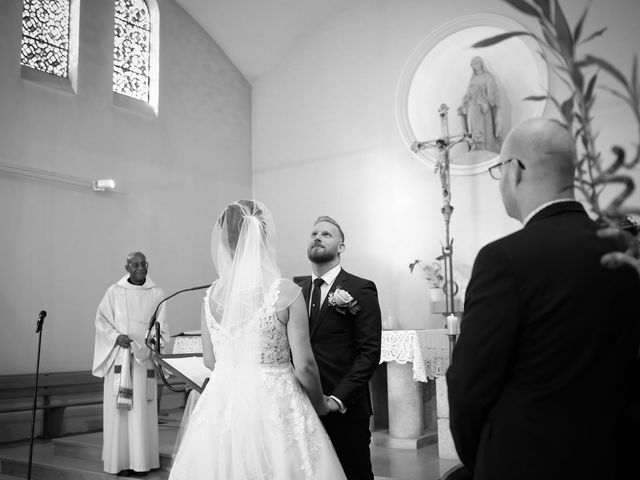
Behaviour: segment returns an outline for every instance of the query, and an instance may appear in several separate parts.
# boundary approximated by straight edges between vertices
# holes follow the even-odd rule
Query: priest
[[[147,276],[148,264],[145,255],[139,251],[128,254],[125,268],[128,273],[109,288],[98,307],[95,321],[96,331],[92,375],[104,378],[103,429],[104,433],[103,458],[105,472],[122,476],[129,476],[159,468],[159,451],[157,405],[157,390],[154,366],[145,343],[145,336],[149,321],[156,307],[164,297],[163,291]],[[161,327],[162,336],[165,343],[168,337],[163,304],[157,318]]]

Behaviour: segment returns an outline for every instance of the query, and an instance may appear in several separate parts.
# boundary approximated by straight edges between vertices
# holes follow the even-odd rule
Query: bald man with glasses
[[[474,480],[602,479],[617,478],[628,465],[619,456],[626,442],[622,430],[631,393],[630,386],[637,373],[635,361],[640,343],[640,304],[637,300],[640,278],[628,265],[615,270],[605,268],[599,259],[619,247],[614,240],[597,237],[598,225],[591,220],[573,193],[573,137],[558,121],[535,117],[520,124],[506,138],[498,162],[489,172],[498,182],[506,213],[524,224],[522,229],[483,247],[477,255],[466,295],[461,331],[447,375],[451,431],[460,459]]]

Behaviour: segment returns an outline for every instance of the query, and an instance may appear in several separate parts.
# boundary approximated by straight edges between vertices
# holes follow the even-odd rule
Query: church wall
[[[0,4],[0,162],[47,170],[91,179],[114,178],[121,193],[103,193],[0,171],[0,245],[3,251],[0,272],[0,374],[33,373],[37,348],[36,319],[40,309],[48,312],[43,335],[41,372],[91,370],[93,351],[95,310],[107,287],[123,276],[126,254],[134,249],[144,251],[150,263],[149,274],[167,293],[213,281],[214,276],[209,245],[211,229],[217,214],[229,200],[251,195],[251,86],[219,47],[173,0],[158,0],[160,35],[158,116],[114,105],[112,90],[113,2],[84,0],[80,3],[78,92],[69,93],[20,78],[21,0],[3,0]],[[172,333],[198,328],[201,291],[170,302],[168,310]]]
[[[253,181],[255,197],[265,202],[272,210],[278,226],[278,256],[284,275],[291,276],[309,273],[305,249],[311,226],[317,215],[330,214],[341,223],[346,234],[347,249],[342,258],[345,269],[374,280],[378,284],[385,328],[401,326],[432,328],[441,326],[441,316],[429,315],[426,285],[419,274],[409,275],[408,264],[417,258],[431,262],[439,253],[444,236],[439,178],[431,168],[418,161],[403,142],[396,122],[395,95],[402,69],[416,47],[437,27],[462,16],[483,13],[501,14],[537,31],[529,19],[499,0],[431,2],[420,0],[379,0],[351,2],[344,12],[298,39],[276,67],[254,84],[254,140]],[[461,269],[469,270],[481,245],[518,229],[520,224],[505,215],[497,184],[487,173],[452,177],[454,260]],[[627,72],[634,54],[640,53],[640,4],[634,0],[621,0],[614,2],[591,2],[591,11],[583,31],[590,32],[604,26],[610,27],[604,36],[590,44],[587,51],[606,57]],[[632,124],[621,104],[600,91],[596,113],[598,126],[603,128],[599,141],[605,153],[614,140],[627,146],[634,140]],[[563,1],[572,25],[576,22],[587,1]],[[552,92],[561,93],[559,81],[551,79]],[[636,192],[634,204],[640,204],[640,197]]]

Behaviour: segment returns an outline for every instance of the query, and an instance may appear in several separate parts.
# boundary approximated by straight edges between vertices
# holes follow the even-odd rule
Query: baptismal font
[[[450,359],[459,333],[460,321],[455,311],[455,296],[458,292],[458,286],[453,278],[453,239],[450,232],[450,222],[454,208],[451,202],[450,164],[450,151],[455,145],[465,142],[470,148],[474,141],[471,134],[465,132],[459,135],[450,136],[448,126],[448,106],[442,103],[438,111],[440,117],[441,135],[436,140],[416,141],[411,145],[411,149],[415,154],[424,149],[438,150],[438,158],[435,165],[435,173],[439,174],[441,184],[442,198],[441,212],[443,216],[445,231],[445,239],[441,246],[442,255],[436,258],[443,261],[445,276],[443,288],[445,296],[445,311],[447,330],[447,334],[449,338],[449,355]]]

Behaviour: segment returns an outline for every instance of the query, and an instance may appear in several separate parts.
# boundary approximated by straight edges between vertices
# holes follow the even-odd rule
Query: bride
[[[209,288],[204,299],[202,336],[204,362],[214,371],[191,416],[170,473],[170,480],[202,479],[237,480],[346,480],[338,459],[318,416],[328,412],[310,342],[306,307],[300,288],[290,281],[282,278],[275,260],[275,231],[272,216],[264,205],[252,200],[241,200],[227,206],[214,226],[212,238],[212,257],[220,278]]]

